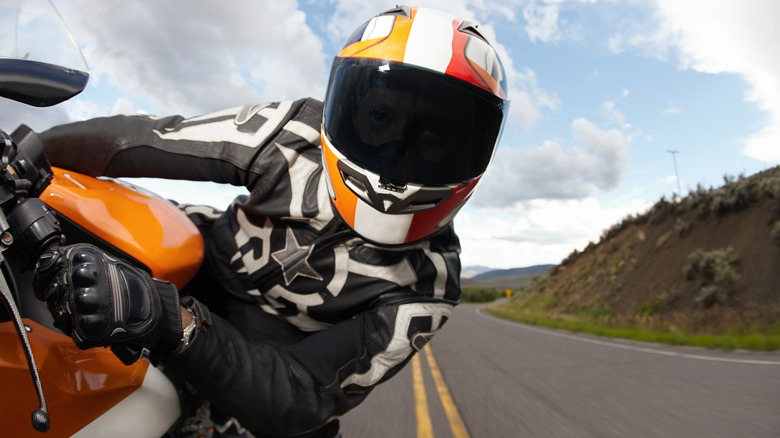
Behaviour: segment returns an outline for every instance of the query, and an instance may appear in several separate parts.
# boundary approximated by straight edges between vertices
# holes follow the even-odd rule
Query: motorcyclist
[[[58,327],[73,337],[79,347],[109,346],[127,364],[146,352],[169,372],[187,381],[211,402],[257,436],[334,436],[339,429],[337,418],[360,403],[376,385],[394,376],[445,323],[460,298],[460,245],[450,221],[469,198],[492,158],[508,108],[504,70],[495,52],[474,25],[445,13],[421,8],[400,7],[375,16],[357,29],[334,59],[325,101],[306,99],[240,107],[194,118],[127,116],[94,119],[56,127],[41,135],[47,156],[54,165],[92,175],[204,180],[247,186],[250,195],[238,197],[224,213],[200,206],[181,206],[203,230],[207,260],[193,283],[181,290],[91,246],[76,244],[50,250],[40,258],[35,279],[38,296],[46,301]]]

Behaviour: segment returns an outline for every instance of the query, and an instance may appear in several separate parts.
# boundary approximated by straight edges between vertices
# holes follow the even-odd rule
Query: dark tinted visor
[[[325,104],[324,119],[325,131],[333,145],[352,162],[391,181],[421,184],[450,184],[468,181],[484,173],[492,157],[494,148],[500,134],[506,104],[501,99],[482,89],[444,75],[385,61],[336,58],[331,73],[329,91]]]

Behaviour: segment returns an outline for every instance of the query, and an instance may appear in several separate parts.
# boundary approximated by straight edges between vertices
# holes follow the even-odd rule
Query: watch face
[[[185,309],[192,317],[191,322],[183,329],[181,342],[177,352],[181,351],[188,346],[192,338],[194,330],[197,326],[197,319],[194,313],[191,309],[185,307]]]

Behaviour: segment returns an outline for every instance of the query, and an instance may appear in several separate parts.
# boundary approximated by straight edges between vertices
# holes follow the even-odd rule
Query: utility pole
[[[675,172],[677,185],[678,189],[678,195],[681,199],[682,197],[679,176],[677,168],[675,155],[680,151],[674,150],[668,150],[666,151],[672,155]]]

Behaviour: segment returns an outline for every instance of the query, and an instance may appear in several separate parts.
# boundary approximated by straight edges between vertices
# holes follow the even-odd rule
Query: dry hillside
[[[729,331],[780,331],[780,166],[746,178],[728,178],[724,187],[706,190],[700,187],[683,199],[670,201],[662,199],[645,214],[627,219],[605,231],[597,244],[592,243],[581,252],[574,252],[541,281],[535,281],[530,293],[544,296],[548,311],[555,314],[587,314],[606,317],[618,325],[637,323],[667,328],[682,327],[693,333],[721,333]]]

